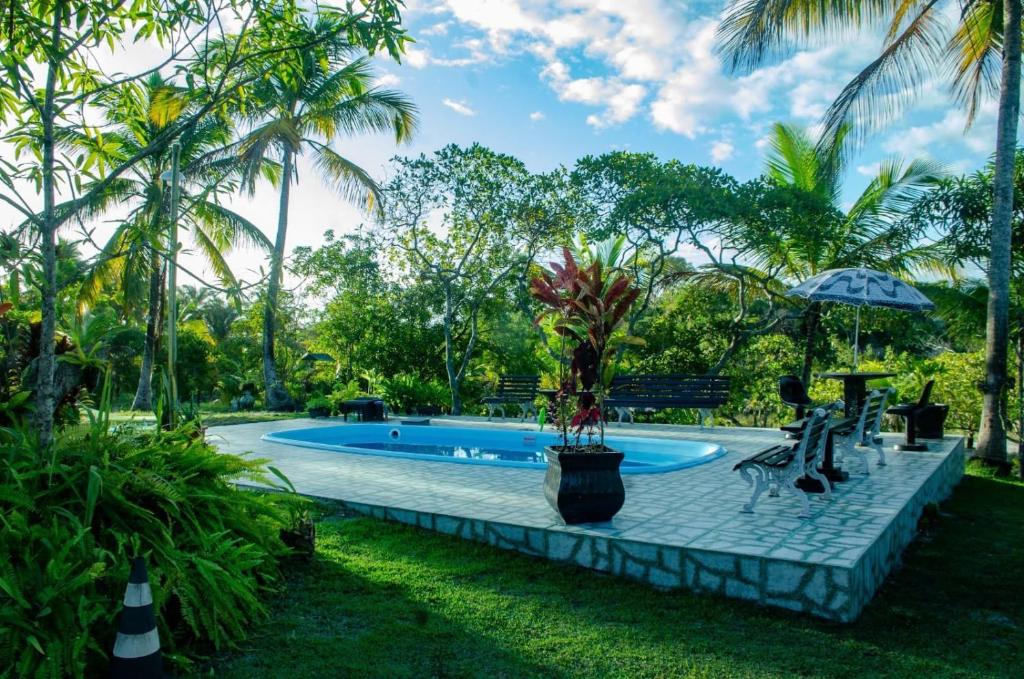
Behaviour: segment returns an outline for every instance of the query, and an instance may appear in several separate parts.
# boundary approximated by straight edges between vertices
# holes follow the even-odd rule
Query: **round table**
[[[844,413],[846,417],[856,417],[859,413],[860,407],[866,397],[866,382],[895,376],[897,373],[887,372],[829,372],[827,373],[820,373],[815,376],[821,379],[834,379],[843,381],[844,388],[843,395],[845,407]]]

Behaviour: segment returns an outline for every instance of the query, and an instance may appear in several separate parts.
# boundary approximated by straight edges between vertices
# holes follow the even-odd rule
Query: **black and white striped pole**
[[[144,558],[138,556],[134,561],[127,586],[109,673],[113,679],[159,679],[162,675],[162,659],[151,591]]]

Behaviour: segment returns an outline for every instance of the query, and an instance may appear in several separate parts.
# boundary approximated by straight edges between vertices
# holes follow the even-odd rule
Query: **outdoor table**
[[[895,376],[897,373],[887,372],[831,372],[817,374],[817,378],[843,380],[844,392],[843,398],[845,406],[844,415],[848,417],[856,417],[859,413],[860,407],[866,397],[866,382],[879,379]]]
[[[819,470],[831,483],[843,482],[849,478],[849,473],[834,464],[834,442],[833,435],[834,431],[849,428],[853,423],[853,418],[833,418],[830,422],[822,464]],[[798,481],[797,486],[807,492],[825,492],[819,481],[805,476]],[[781,430],[799,437],[808,420],[803,419],[781,426]]]

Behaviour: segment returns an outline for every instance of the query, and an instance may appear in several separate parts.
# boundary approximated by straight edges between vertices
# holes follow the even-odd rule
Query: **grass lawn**
[[[1024,615],[1021,576],[1024,570],[1024,483],[994,478],[973,466],[931,529],[909,548],[902,568],[893,574],[857,623],[843,626],[732,600],[677,591],[667,592],[578,568],[563,566],[422,530],[361,518],[328,516],[319,524],[318,553],[312,565],[295,566],[281,595],[271,602],[271,618],[256,628],[243,650],[218,657],[208,670],[219,677],[681,677],[948,677],[1020,676],[1024,660]]]
[[[203,425],[211,427],[291,419],[308,416],[305,411],[295,412],[250,411],[238,412],[214,411],[200,410]],[[155,415],[151,412],[129,411],[113,411],[110,417],[111,421],[117,423],[133,422],[139,424],[155,424]]]

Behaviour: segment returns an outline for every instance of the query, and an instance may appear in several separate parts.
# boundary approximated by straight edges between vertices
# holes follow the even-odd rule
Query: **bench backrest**
[[[723,376],[676,374],[665,375],[620,375],[613,377],[610,387],[610,397],[615,398],[624,398],[668,403],[673,402],[685,403],[693,407],[722,405],[729,398],[730,378]]]
[[[918,408],[922,408],[928,405],[930,400],[930,396],[934,385],[934,380],[929,380],[925,385],[920,396],[918,403],[916,404]]]
[[[504,375],[499,378],[495,396],[531,399],[535,397],[538,389],[540,380],[539,376],[515,375]]]
[[[803,464],[814,463],[822,457],[826,446],[833,406],[826,406],[814,410],[802,432],[800,441],[798,445],[794,459],[803,461]]]
[[[882,391],[874,390],[867,395],[864,402],[861,406],[856,427],[854,431],[854,441],[869,442],[880,433],[881,419],[885,413],[886,402],[894,390],[890,387]]]

